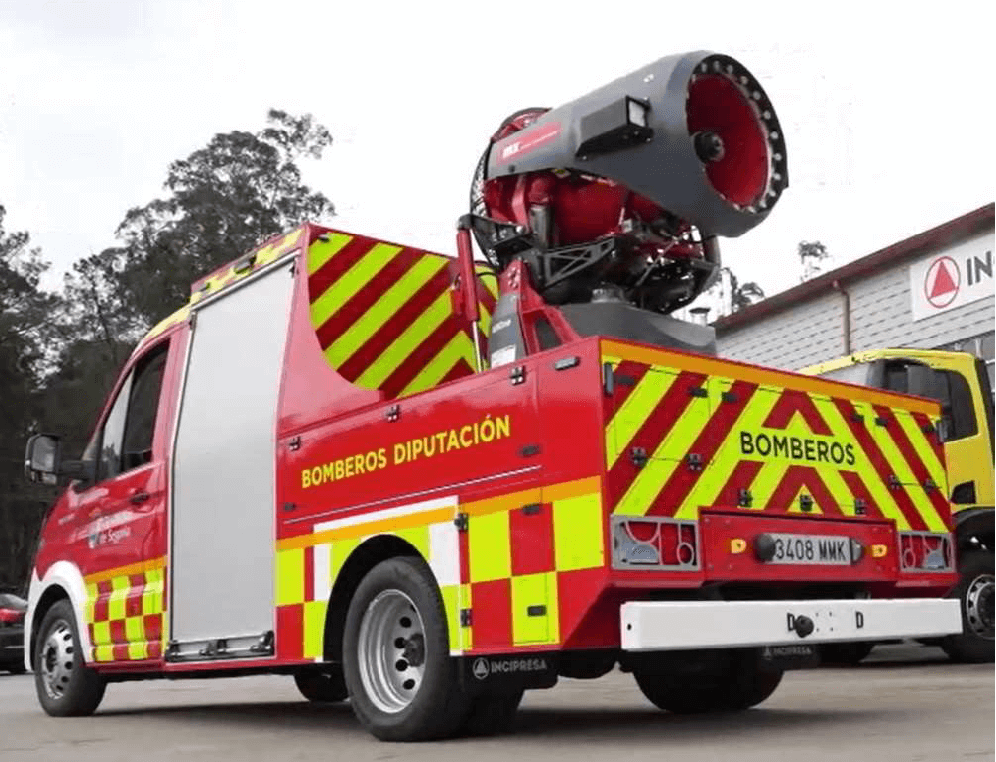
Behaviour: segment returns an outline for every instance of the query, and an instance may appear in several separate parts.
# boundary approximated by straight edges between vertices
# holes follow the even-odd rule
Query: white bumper
[[[960,601],[947,599],[918,599],[862,600],[839,600],[628,602],[621,606],[621,648],[629,651],[762,646],[935,637],[962,632]]]

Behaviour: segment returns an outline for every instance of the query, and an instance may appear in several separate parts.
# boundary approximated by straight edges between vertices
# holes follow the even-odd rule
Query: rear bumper
[[[936,637],[962,632],[960,602],[956,600],[932,599],[866,600],[836,600],[628,602],[621,606],[621,645],[624,650],[636,651],[706,648],[755,647],[761,646]]]

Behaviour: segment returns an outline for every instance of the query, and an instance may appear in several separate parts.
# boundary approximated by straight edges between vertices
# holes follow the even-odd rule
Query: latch
[[[803,512],[808,513],[812,511],[814,506],[814,502],[812,497],[809,495],[802,494],[804,495],[800,495],[799,500],[800,507]]]
[[[646,450],[642,447],[633,446],[630,451],[630,458],[632,463],[638,468],[643,468],[649,460]]]
[[[899,488],[901,486],[901,482],[895,474],[890,474],[888,478],[888,484],[890,488],[895,489]]]
[[[727,403],[736,403],[739,399],[738,395],[731,391],[727,391],[722,393],[721,398],[722,402]]]
[[[539,454],[541,450],[540,444],[530,444],[522,447],[519,451],[520,456],[525,457],[530,457]]]
[[[708,396],[707,390],[703,387],[688,387],[687,391],[690,396],[700,398],[704,398]]]
[[[738,489],[738,507],[750,508],[753,502],[753,498],[749,489]]]
[[[938,489],[937,485],[932,479],[928,477],[924,481],[923,485],[925,490],[929,492]]]
[[[518,385],[524,383],[526,379],[526,371],[525,366],[515,366],[510,370],[509,375],[512,385]]]
[[[855,514],[859,516],[863,516],[867,514],[867,506],[866,501],[860,498],[856,498],[854,502]]]
[[[468,627],[472,625],[472,613],[471,609],[461,609],[459,615],[460,625],[463,627]]]
[[[453,523],[459,532],[466,532],[469,527],[469,516],[465,513],[458,513],[454,519]]]
[[[288,448],[292,451],[296,451],[300,449],[302,444],[302,440],[300,436],[294,436],[288,443]]]
[[[874,421],[875,425],[882,427],[888,427],[888,420],[883,417],[876,417]]]
[[[686,462],[690,471],[701,471],[703,467],[703,460],[701,455],[697,453],[688,453],[686,457]]]
[[[385,413],[385,417],[388,422],[394,422],[399,420],[401,411],[399,404],[393,404],[387,408]]]
[[[561,358],[554,362],[554,369],[558,371],[564,370],[578,366],[580,362],[580,358],[576,356]]]

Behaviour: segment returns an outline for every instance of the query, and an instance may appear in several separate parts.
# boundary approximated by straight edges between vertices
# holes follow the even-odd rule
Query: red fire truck
[[[595,679],[619,665],[660,708],[683,713],[746,709],[768,698],[787,668],[810,665],[818,643],[944,636],[961,629],[959,602],[942,598],[956,579],[937,402],[718,359],[710,329],[684,324],[664,314],[706,287],[719,262],[714,235],[735,235],[761,220],[784,187],[783,144],[761,88],[733,58],[701,53],[670,57],[558,110],[517,114],[499,129],[479,167],[475,214],[461,220],[458,259],[306,223],[194,284],[189,303],[149,332],[127,362],[80,460],[63,459],[57,436],[37,435],[27,443],[27,471],[36,480],[72,479],[46,519],[32,573],[25,640],[41,706],[53,716],[95,712],[108,683],[121,680],[285,673],[311,701],[349,701],[362,724],[380,739],[415,740],[497,730],[507,724],[526,689],[551,687],[559,676]],[[649,151],[662,152],[675,169],[655,192],[658,174],[642,175]],[[473,231],[491,264],[473,264],[469,242]],[[761,168],[742,155],[743,146],[759,148]]]

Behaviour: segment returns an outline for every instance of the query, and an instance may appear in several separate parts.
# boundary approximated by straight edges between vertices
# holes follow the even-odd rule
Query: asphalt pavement
[[[414,745],[378,743],[359,726],[348,705],[313,706],[300,698],[291,678],[274,676],[206,680],[137,682],[110,685],[100,711],[91,718],[49,719],[37,706],[32,676],[0,675],[0,761],[129,762],[224,760],[279,762],[285,760],[404,760],[408,762],[483,762],[584,760],[713,762],[721,760],[779,762],[868,761],[879,762],[983,762],[994,759],[994,670],[992,665],[953,665],[937,649],[895,646],[878,648],[865,663],[855,668],[826,668],[788,673],[776,693],[759,707],[735,716],[685,717],[661,713],[644,698],[629,675],[616,672],[595,681],[562,680],[554,690],[528,692],[511,733],[499,737]]]

